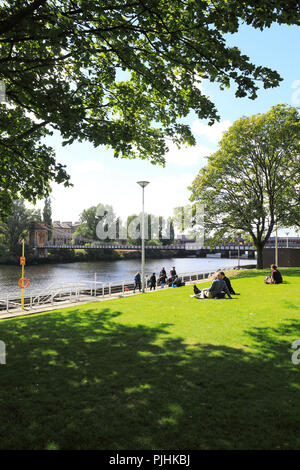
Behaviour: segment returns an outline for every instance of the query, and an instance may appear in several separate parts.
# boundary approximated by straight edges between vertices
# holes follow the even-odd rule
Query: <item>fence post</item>
[[[6,306],[6,310],[8,314],[9,311],[9,306],[8,295],[7,293]]]
[[[102,297],[104,297],[105,293],[105,285],[106,284],[102,283]]]
[[[125,289],[125,281],[122,281],[122,292],[124,295]]]
[[[111,282],[109,282],[109,296],[111,296]]]

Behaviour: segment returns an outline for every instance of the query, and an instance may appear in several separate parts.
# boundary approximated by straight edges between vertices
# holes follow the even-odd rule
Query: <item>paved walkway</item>
[[[32,315],[39,313],[48,312],[64,308],[68,308],[89,303],[99,302],[117,299],[122,298],[130,297],[134,295],[138,295],[142,294],[138,292],[134,294],[131,290],[130,292],[113,294],[109,296],[107,295],[103,297],[101,296],[96,297],[92,296],[84,295],[80,296],[80,300],[75,302],[66,301],[62,301],[57,304],[53,304],[45,305],[37,307],[30,309],[26,306],[23,311],[19,308],[17,309],[11,309],[10,312],[6,312],[0,313],[0,320],[2,319],[15,318],[13,317]],[[157,292],[161,292],[168,291],[169,287],[163,289],[159,288],[151,291],[147,287],[146,292],[151,294]],[[190,285],[202,283],[208,281],[208,279],[204,279],[196,281],[186,282],[185,285]]]

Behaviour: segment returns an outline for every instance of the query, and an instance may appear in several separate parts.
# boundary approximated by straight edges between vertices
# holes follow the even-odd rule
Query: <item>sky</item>
[[[67,147],[62,147],[60,137],[57,133],[47,139],[47,144],[52,146],[56,151],[57,161],[66,165],[74,187],[66,188],[61,185],[53,184],[51,197],[52,205],[52,220],[76,222],[83,210],[99,203],[111,205],[117,215],[123,219],[128,215],[141,212],[141,188],[135,182],[146,179],[150,183],[145,190],[145,212],[166,217],[172,216],[174,207],[188,205],[190,194],[188,188],[199,171],[206,163],[206,156],[216,151],[218,142],[233,122],[241,117],[266,112],[276,104],[283,103],[295,106],[300,105],[299,28],[275,25],[261,32],[243,24],[238,33],[226,36],[229,45],[236,45],[257,65],[262,65],[278,71],[283,80],[277,88],[258,91],[258,98],[254,100],[246,98],[235,98],[234,87],[221,91],[218,86],[207,81],[202,83],[202,89],[214,102],[221,118],[220,122],[210,127],[205,120],[198,120],[193,112],[183,121],[190,125],[196,138],[197,146],[178,149],[175,145],[171,146],[166,158],[167,163],[165,167],[154,165],[147,161],[137,160],[115,159],[112,151],[103,146],[95,148],[89,143],[74,143]],[[43,201],[37,203],[36,208],[43,208]],[[286,229],[280,235],[285,235]]]

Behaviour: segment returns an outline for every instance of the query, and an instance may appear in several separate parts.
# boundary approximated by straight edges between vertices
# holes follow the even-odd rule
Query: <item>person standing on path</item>
[[[151,291],[153,287],[154,291],[156,287],[156,276],[154,272],[150,278],[150,291]]]
[[[133,291],[135,294],[135,290],[138,288],[141,293],[141,277],[139,272],[137,272],[134,278],[134,282],[135,282]]]

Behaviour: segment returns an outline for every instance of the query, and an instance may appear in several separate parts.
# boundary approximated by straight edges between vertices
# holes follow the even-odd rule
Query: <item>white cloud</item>
[[[227,131],[232,124],[230,120],[225,120],[220,122],[216,122],[214,125],[210,126],[206,124],[204,124],[198,120],[195,120],[192,125],[192,131],[199,136],[205,136],[209,141],[213,142],[217,142],[221,139],[224,132]]]
[[[98,175],[102,172],[104,171],[104,165],[101,161],[97,160],[82,160],[84,161],[74,164],[70,170],[71,172],[72,170],[72,176],[81,178],[84,173],[84,175],[89,174],[87,175],[94,177],[92,176],[96,173]]]
[[[205,165],[206,163],[205,157],[206,157],[215,151],[208,147],[202,145],[190,146],[185,145],[178,149],[177,145],[172,143],[168,145],[169,147],[169,152],[165,156],[167,164],[172,164],[177,165],[183,167],[190,166],[194,166]]]
[[[295,105],[299,105],[300,103],[300,80],[294,80],[291,87],[294,89],[296,89],[296,91],[292,93],[292,103]]]
[[[66,188],[62,185],[54,184],[51,196],[52,206],[52,219],[63,221],[77,221],[81,212],[88,207],[101,203],[111,205],[116,213],[124,220],[128,215],[141,212],[142,206],[142,195],[141,188],[135,183],[140,180],[149,180],[150,184],[145,190],[145,212],[166,217],[172,216],[174,207],[188,204],[190,193],[187,188],[193,181],[202,163],[207,164],[203,156],[212,150],[202,146],[190,147],[183,149],[178,149],[175,145],[169,154],[168,165],[164,168],[160,166],[154,166],[145,161],[112,160],[104,158],[99,162],[99,155],[90,153],[87,160],[79,161],[67,165],[67,170],[75,187]],[[40,201],[36,206],[43,209],[44,202]]]
[[[146,172],[139,178],[135,175],[129,176],[129,174],[119,175],[115,178],[108,173],[92,177],[83,173],[81,179],[76,178],[72,170],[71,174],[74,187],[70,188],[66,188],[62,185],[54,184],[52,186],[53,190],[51,195],[52,211],[52,220],[71,221],[75,222],[79,219],[79,215],[83,210],[100,202],[112,206],[116,214],[120,216],[123,220],[129,215],[134,213],[139,214],[142,208],[142,195],[141,188],[135,183],[140,179],[149,179],[150,183],[145,190],[145,212],[166,217],[172,216],[174,207],[178,206],[185,205],[189,202],[190,193],[187,188],[192,182],[195,177],[197,172],[181,172],[177,175],[171,175],[167,173],[167,169],[160,167],[157,171],[148,178]],[[44,202],[40,201],[37,205],[37,208],[43,208]]]

